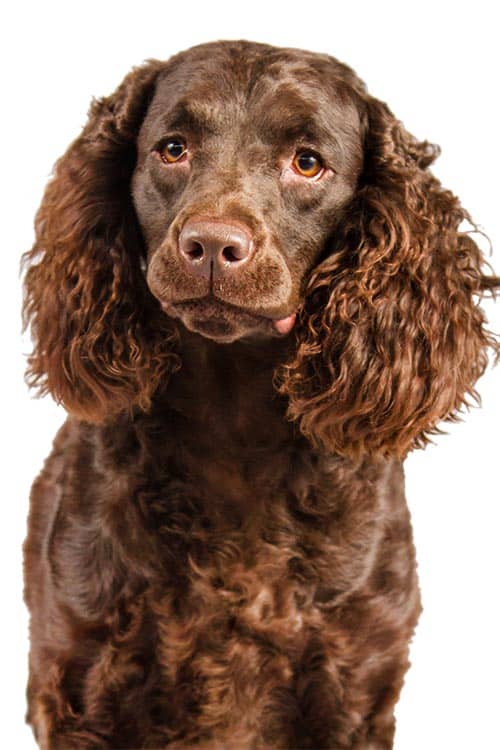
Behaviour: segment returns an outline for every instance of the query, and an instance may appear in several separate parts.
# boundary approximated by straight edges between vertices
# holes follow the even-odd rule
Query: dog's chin
[[[291,329],[295,320],[295,316],[289,316],[290,324],[286,326],[289,330],[282,331],[276,321],[266,317],[252,314],[242,309],[215,299],[202,299],[161,305],[167,314],[180,320],[188,330],[192,331],[221,344],[229,344],[241,339],[250,338],[264,338],[281,337]]]
[[[231,324],[225,321],[205,320],[196,319],[192,320],[184,318],[182,321],[186,327],[191,331],[199,334],[220,344],[229,344],[246,337],[254,332]]]

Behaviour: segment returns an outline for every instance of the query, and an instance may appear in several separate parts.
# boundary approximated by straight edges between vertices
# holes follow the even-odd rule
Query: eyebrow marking
[[[180,101],[167,113],[163,119],[164,124],[170,129],[186,129],[198,131],[203,131],[214,132],[217,128],[216,118],[214,116],[214,110],[210,107],[205,106],[199,102],[193,101]]]
[[[318,107],[312,96],[308,98],[296,90],[296,87],[287,82],[279,86],[273,91],[262,98],[259,103],[260,115],[259,119],[262,129],[267,131],[270,137],[291,141],[301,137],[314,140],[321,135],[324,129],[318,116]]]
[[[301,117],[292,116],[287,118],[282,118],[273,122],[270,117],[267,124],[270,131],[274,136],[287,141],[293,141],[301,138],[314,140],[321,138],[322,131],[316,122],[311,118],[304,119]]]
[[[336,140],[334,134],[311,112],[306,113],[289,111],[268,111],[259,128],[265,139],[282,143],[289,143],[301,141],[315,143],[328,143]]]

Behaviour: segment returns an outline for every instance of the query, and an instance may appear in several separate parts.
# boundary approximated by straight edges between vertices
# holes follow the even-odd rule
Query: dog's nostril
[[[237,262],[241,260],[246,257],[247,253],[240,248],[233,246],[227,246],[222,250],[222,255],[225,260],[229,262]]]
[[[204,254],[204,249],[201,243],[192,240],[188,247],[184,249],[185,254],[191,259],[195,259],[194,260],[202,258]]]

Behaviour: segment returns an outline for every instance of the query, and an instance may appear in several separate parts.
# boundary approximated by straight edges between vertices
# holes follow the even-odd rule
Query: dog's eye
[[[164,163],[171,164],[179,161],[187,154],[187,147],[185,141],[180,138],[169,138],[159,149],[159,153],[160,157]]]
[[[292,165],[295,171],[302,176],[309,178],[317,177],[324,171],[324,166],[320,158],[313,152],[304,150],[305,151],[298,151],[293,160]]]

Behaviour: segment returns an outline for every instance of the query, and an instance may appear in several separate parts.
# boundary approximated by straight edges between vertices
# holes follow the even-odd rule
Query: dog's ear
[[[458,410],[471,398],[478,398],[473,384],[486,368],[488,346],[499,354],[498,340],[485,329],[485,318],[477,303],[482,294],[500,287],[500,278],[483,274],[484,257],[469,232],[461,230],[464,220],[474,225],[456,197],[444,189],[428,169],[439,151],[426,142],[417,142],[400,124],[384,104],[365,95],[366,125],[365,163],[357,194],[337,227],[330,254],[312,273],[297,329],[298,343],[295,359],[281,371],[280,390],[290,398],[289,416],[300,421],[301,430],[315,443],[353,458],[363,454],[404,456],[412,447],[423,446],[441,419],[456,420]]]
[[[157,386],[177,364],[172,345],[174,334],[147,288],[141,268],[143,244],[130,196],[130,180],[136,158],[136,136],[154,91],[155,82],[163,64],[152,61],[130,72],[112,96],[93,102],[85,128],[55,166],[54,174],[46,189],[35,223],[36,239],[34,246],[24,257],[26,267],[24,312],[25,324],[31,323],[34,350],[29,359],[27,381],[41,393],[49,392],[73,414],[89,421],[100,421],[115,413],[136,405],[146,409]]]

